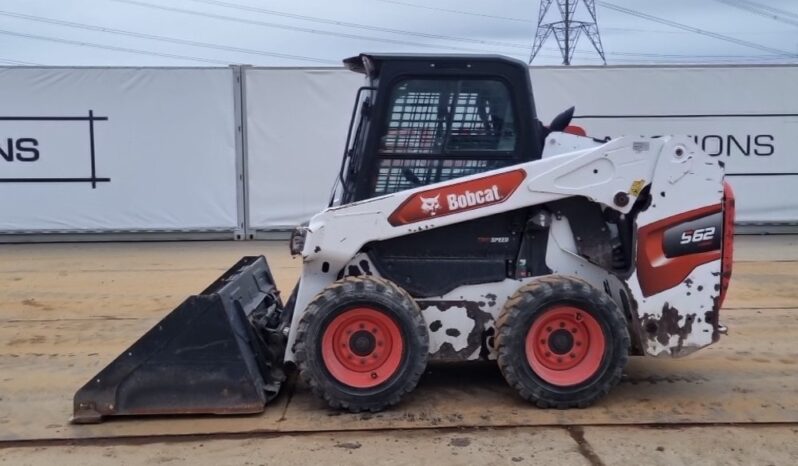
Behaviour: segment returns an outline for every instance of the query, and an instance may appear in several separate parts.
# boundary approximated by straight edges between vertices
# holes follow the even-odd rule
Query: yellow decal
[[[644,187],[646,181],[642,179],[640,180],[633,181],[630,187],[629,192],[629,193],[637,198]]]

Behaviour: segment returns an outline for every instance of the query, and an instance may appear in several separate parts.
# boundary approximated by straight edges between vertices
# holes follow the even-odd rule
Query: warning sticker
[[[632,196],[638,197],[645,185],[645,180],[641,179],[639,180],[633,181],[630,187],[629,192]]]

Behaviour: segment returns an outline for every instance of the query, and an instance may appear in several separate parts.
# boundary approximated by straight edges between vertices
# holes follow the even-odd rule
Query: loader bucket
[[[286,340],[281,327],[282,302],[264,256],[243,258],[204,291],[187,299],[75,393],[73,423],[101,422],[103,416],[118,415],[174,414],[210,413],[215,414],[254,413],[263,411],[264,405],[276,396],[285,377],[282,368]]]

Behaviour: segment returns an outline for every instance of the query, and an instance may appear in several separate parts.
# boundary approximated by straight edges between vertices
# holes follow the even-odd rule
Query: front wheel
[[[508,301],[497,322],[497,347],[499,367],[508,383],[515,388],[522,397],[542,408],[557,408],[586,407],[604,395],[619,381],[628,358],[629,336],[625,319],[614,302],[607,295],[581,280],[563,276],[542,277],[523,287]]]
[[[326,400],[331,407],[354,411],[378,411],[399,402],[402,397],[414,389],[426,367],[429,343],[427,328],[413,299],[403,290],[389,281],[372,277],[348,277],[330,285],[311,302],[300,321],[294,348],[296,361],[302,378],[316,395]]]

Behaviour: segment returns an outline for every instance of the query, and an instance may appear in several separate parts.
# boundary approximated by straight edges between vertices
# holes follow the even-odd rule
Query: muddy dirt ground
[[[798,332],[798,238],[789,236],[737,237],[734,281],[720,320],[731,330],[719,343],[683,360],[632,358],[620,385],[597,405],[584,410],[544,411],[528,406],[512,393],[493,364],[432,366],[417,389],[399,408],[374,415],[352,415],[330,411],[300,384],[291,384],[263,414],[257,416],[126,419],[89,426],[70,426],[71,398],[75,390],[188,295],[199,291],[244,254],[266,254],[281,289],[289,291],[299,272],[300,262],[289,257],[284,242],[201,242],[15,245],[0,245],[0,465],[80,464],[530,464],[798,464],[798,347],[795,343]]]

